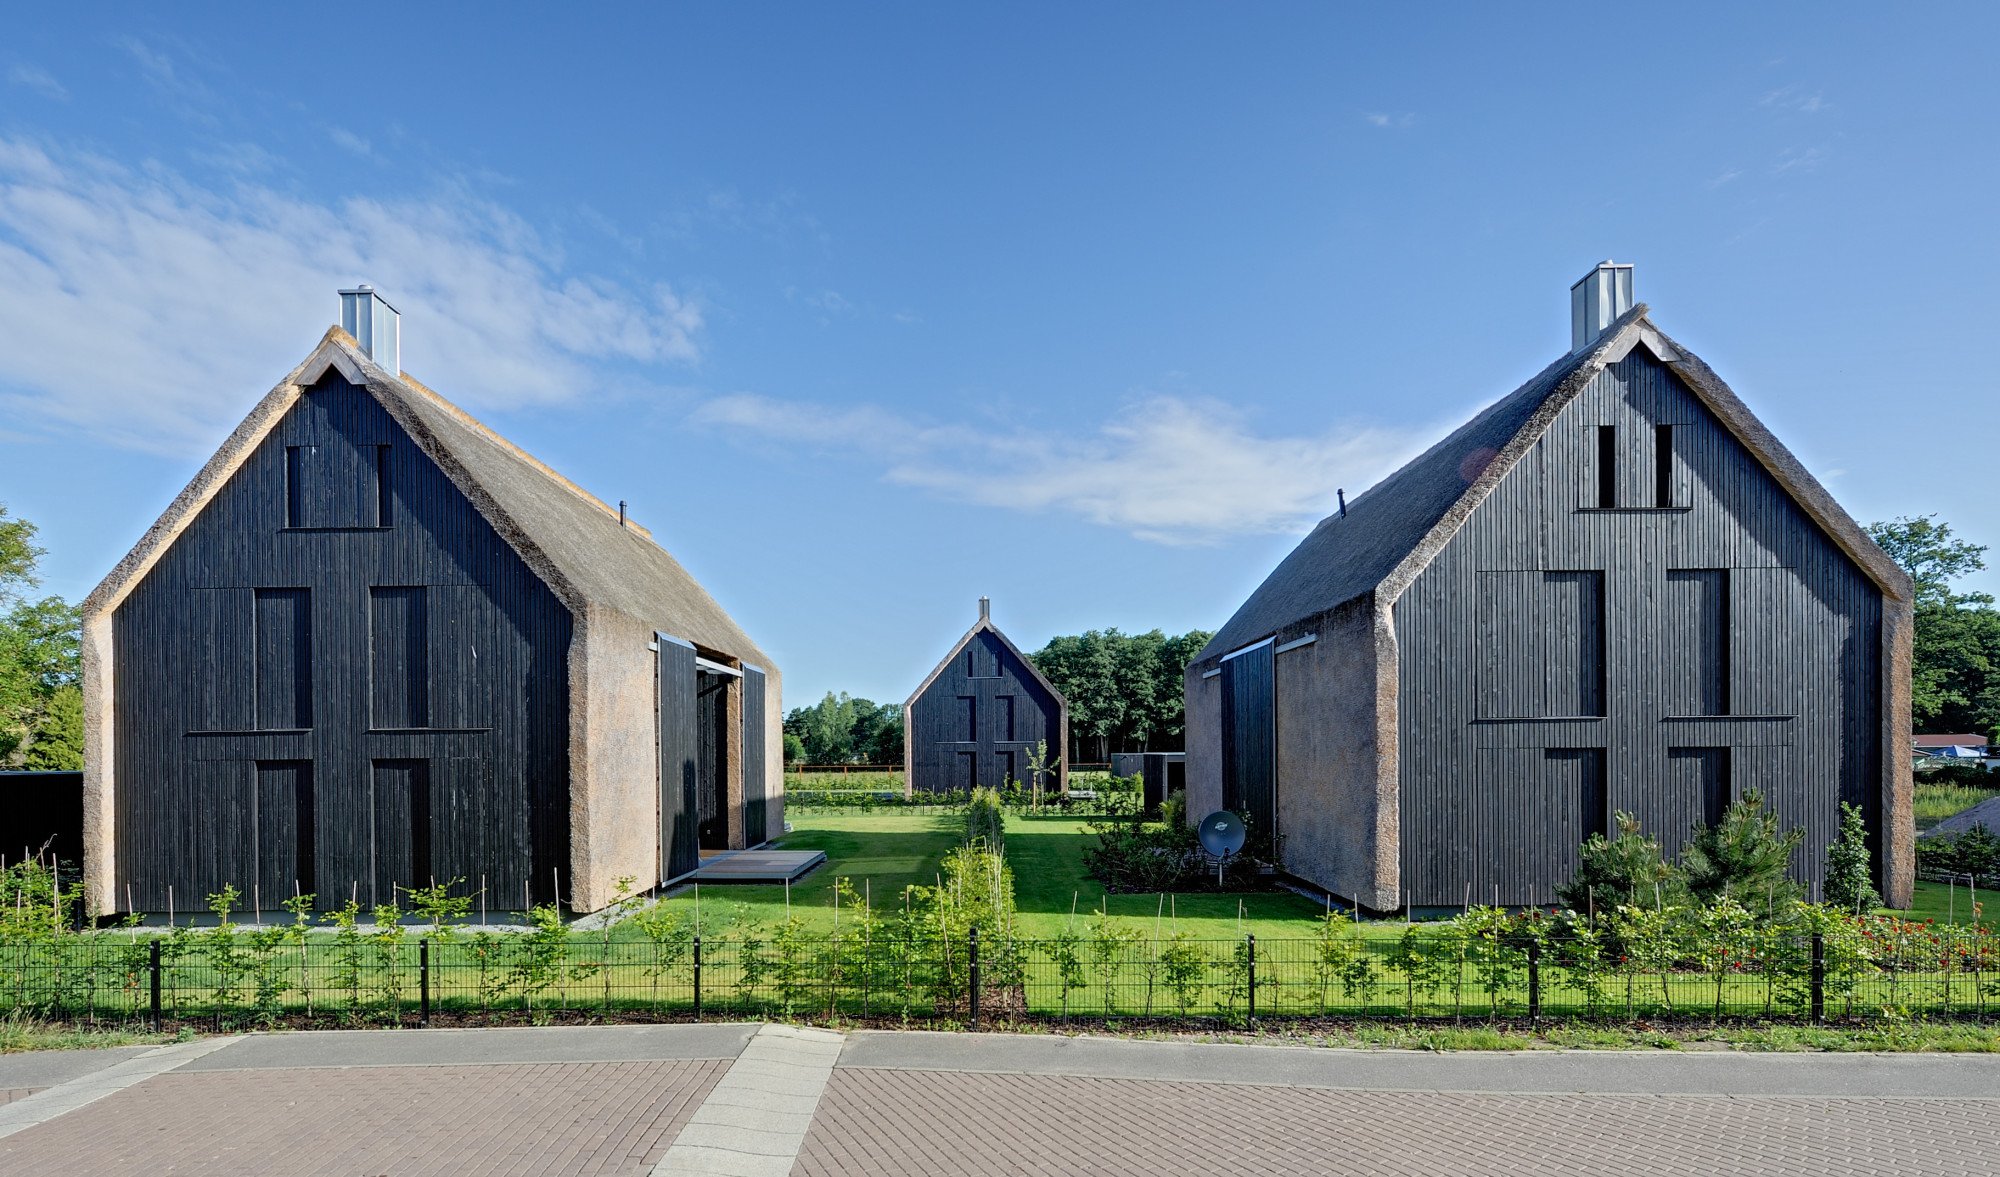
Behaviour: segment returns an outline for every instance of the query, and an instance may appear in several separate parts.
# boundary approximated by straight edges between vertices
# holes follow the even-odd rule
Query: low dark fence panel
[[[435,932],[405,927],[303,933],[292,927],[177,928],[165,935],[122,929],[0,940],[0,1013],[81,1022],[200,1026],[498,1024],[566,1019],[625,1021],[741,1018],[961,1025],[972,1021],[1341,1019],[1846,1019],[1987,1017],[2000,1001],[2000,957],[1984,929],[1928,926],[1890,937],[1764,933],[1733,943],[1689,944],[1626,953],[1600,938],[1489,938],[1418,924],[1396,937],[1345,935],[1279,939],[1148,936],[1128,926],[1105,924],[1049,937],[940,938],[880,932],[836,935],[785,927],[695,937],[674,931],[656,938],[543,932]]]

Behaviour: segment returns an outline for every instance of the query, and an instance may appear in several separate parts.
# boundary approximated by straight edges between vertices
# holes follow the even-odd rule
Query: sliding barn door
[[[697,758],[699,750],[696,652],[692,646],[663,634],[658,634],[658,694],[659,808],[662,882],[694,871],[699,865],[698,839]]]
[[[744,664],[741,682],[741,751],[742,795],[744,807],[744,846],[753,847],[769,840],[768,801],[771,793],[767,752],[767,701],[766,676],[760,669]]]
[[[1252,837],[1276,837],[1276,763],[1273,650],[1269,642],[1233,656],[1222,663],[1223,807],[1240,812],[1249,818]]]

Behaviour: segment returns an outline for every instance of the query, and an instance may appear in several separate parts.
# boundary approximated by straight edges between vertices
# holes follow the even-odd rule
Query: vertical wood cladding
[[[741,747],[742,795],[744,807],[745,846],[755,846],[769,840],[768,801],[771,794],[767,742],[767,680],[765,674],[755,667],[745,666],[741,682],[742,704],[742,736]]]
[[[1227,659],[1221,665],[1222,794],[1224,807],[1247,815],[1253,837],[1277,836],[1276,723],[1274,684],[1274,645],[1268,642]]]
[[[911,701],[906,718],[910,740],[911,788],[917,791],[953,791],[978,786],[1004,787],[1010,779],[1025,785],[1029,761],[1038,741],[1045,741],[1052,761],[1060,749],[1059,702],[1035,680],[1030,670],[995,634],[982,629],[947,663],[922,693]]]
[[[1785,825],[1806,829],[1793,872],[1814,882],[1837,827],[1837,801],[1859,804],[1879,829],[1879,595],[1867,579],[1675,376],[1641,348],[1602,373],[1571,403],[1397,602],[1401,874],[1408,902],[1445,906],[1476,899],[1545,904],[1573,866],[1574,844],[1621,809],[1673,849],[1728,796],[1759,788]]]
[[[694,871],[699,865],[700,802],[698,798],[699,749],[696,652],[692,646],[663,634],[657,635],[658,655],[657,693],[661,843],[663,859],[661,882]]]
[[[568,867],[568,612],[439,470],[366,392],[333,376],[308,391],[172,545],[115,613],[118,904],[145,910],[190,909],[227,883],[271,906],[297,884],[333,906],[355,896],[387,902],[396,888],[455,878],[487,886],[493,907],[552,897],[555,871]]]

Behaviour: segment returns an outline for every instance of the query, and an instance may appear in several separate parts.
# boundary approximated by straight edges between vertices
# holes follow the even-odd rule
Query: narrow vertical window
[[[307,492],[305,473],[305,451],[310,447],[286,446],[285,488],[286,520],[285,527],[297,528],[306,526],[305,496]]]
[[[1674,426],[1663,424],[1655,427],[1655,506],[1662,508],[1675,507],[1673,469],[1674,461],[1673,442]]]
[[[1617,490],[1618,482],[1616,426],[1602,425],[1597,428],[1597,465],[1598,507],[1606,509],[1616,507],[1618,498]]]
[[[375,480],[373,508],[374,514],[373,526],[385,528],[392,526],[390,469],[390,446],[378,444],[375,448]]]

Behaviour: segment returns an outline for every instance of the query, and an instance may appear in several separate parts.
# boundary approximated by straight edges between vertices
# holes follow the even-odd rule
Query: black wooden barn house
[[[1059,792],[1067,789],[1067,703],[1063,695],[991,621],[989,599],[981,597],[978,620],[914,692],[905,705],[905,793],[966,791],[976,787],[1004,788],[1011,782]],[[1031,760],[1041,746],[1051,762],[1049,775],[1038,783],[1032,780]]]
[[[1909,676],[1912,595],[1908,579],[1703,361],[1660,331],[1631,296],[1631,267],[1604,264],[1572,290],[1572,351],[1317,526],[1226,623],[1186,672],[1190,818],[1223,806],[1247,812],[1291,874],[1368,907],[1546,904],[1574,871],[1579,843],[1626,810],[1676,854],[1689,829],[1754,787],[1787,826],[1807,831],[1792,866],[1798,879],[1815,884],[1845,800],[1866,813],[1880,888],[1892,904],[1906,905],[1913,885]]]
[[[300,888],[327,905],[407,902],[400,889],[457,878],[495,912],[558,899],[578,912],[607,906],[622,875],[647,886],[694,869],[699,849],[757,845],[782,824],[777,668],[650,534],[398,370],[396,313],[366,287],[342,293],[343,321],[254,410],[84,605],[86,875],[99,910],[188,911],[227,884],[268,910]]]

